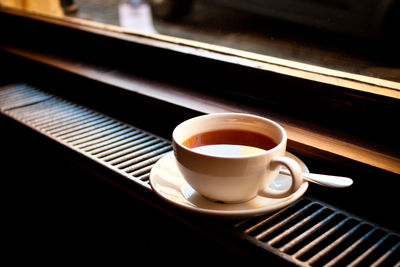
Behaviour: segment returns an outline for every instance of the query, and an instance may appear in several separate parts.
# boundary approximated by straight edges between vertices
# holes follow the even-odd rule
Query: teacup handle
[[[277,157],[271,160],[270,165],[271,170],[276,170],[276,168],[280,168],[280,165],[284,165],[291,173],[292,183],[290,187],[285,190],[276,190],[269,187],[269,185],[265,188],[262,189],[258,194],[265,197],[274,198],[281,198],[286,197],[292,194],[297,191],[303,182],[302,171],[300,166],[294,159],[287,157]]]

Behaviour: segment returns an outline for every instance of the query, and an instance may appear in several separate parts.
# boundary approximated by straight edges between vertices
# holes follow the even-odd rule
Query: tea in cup
[[[211,200],[229,203],[238,203],[247,201],[258,195],[271,198],[282,198],[293,194],[303,183],[301,166],[293,159],[285,156],[287,140],[287,135],[284,129],[277,122],[258,116],[239,113],[216,113],[192,118],[179,124],[173,131],[173,147],[177,165],[185,180],[191,187],[203,196]],[[292,182],[290,187],[284,190],[271,189],[270,185],[277,176],[282,165],[286,167],[291,173]]]

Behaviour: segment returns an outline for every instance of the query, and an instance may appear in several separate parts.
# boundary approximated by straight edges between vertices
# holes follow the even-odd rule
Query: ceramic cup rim
[[[287,135],[286,131],[281,125],[274,121],[270,119],[256,115],[244,113],[233,113],[227,112],[225,113],[215,113],[197,116],[184,121],[175,127],[172,134],[173,143],[181,149],[187,152],[195,154],[199,156],[223,159],[223,158],[232,159],[236,159],[253,158],[263,156],[267,154],[272,153],[277,150],[281,149],[281,147],[286,145]],[[178,132],[182,130],[182,128],[187,127],[192,123],[199,120],[203,120],[207,119],[227,117],[227,116],[238,117],[243,117],[252,118],[269,124],[274,126],[279,132],[281,136],[279,142],[277,142],[277,145],[270,149],[255,154],[234,156],[230,156],[226,155],[222,156],[218,155],[212,155],[196,151],[192,149],[187,147],[182,144],[183,140],[179,141],[177,139]],[[269,137],[271,135],[264,134]],[[190,136],[185,137],[189,138]]]

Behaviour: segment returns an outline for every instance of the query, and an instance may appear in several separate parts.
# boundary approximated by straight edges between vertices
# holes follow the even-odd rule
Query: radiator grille
[[[149,172],[157,160],[172,150],[170,142],[152,134],[89,109],[72,103],[24,84],[11,85],[0,89],[0,108],[1,112],[62,143],[129,178],[139,182],[150,188],[148,184]]]
[[[292,261],[300,265],[313,266],[400,266],[400,236],[385,229],[321,202],[308,198],[303,198],[275,214],[253,218],[241,221],[235,225],[236,230],[243,234],[250,236],[257,245],[267,247],[290,257]]]
[[[331,206],[308,197],[304,197],[286,208],[272,214],[241,220],[232,226],[232,230],[239,235],[270,252],[273,251],[294,264],[306,266],[400,266],[400,235]],[[170,142],[157,136],[87,108],[75,104],[39,90],[25,84],[16,84],[8,86],[0,87],[0,112],[83,154],[128,178],[143,185],[150,189],[148,183],[149,173],[154,163],[164,155],[172,150]]]

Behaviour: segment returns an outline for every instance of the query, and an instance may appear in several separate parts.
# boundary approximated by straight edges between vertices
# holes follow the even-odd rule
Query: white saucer
[[[150,174],[150,184],[156,194],[172,204],[187,210],[199,213],[227,217],[240,217],[260,215],[271,212],[286,206],[298,199],[304,194],[308,187],[308,182],[304,182],[297,191],[288,197],[275,199],[258,196],[244,203],[232,204],[221,203],[212,201],[205,198],[195,191],[191,186],[187,184],[177,167],[175,158],[173,152],[171,152],[162,157],[153,167]],[[291,182],[291,178],[287,175],[279,174],[270,187],[277,189],[284,189],[290,186]],[[304,172],[309,172],[307,167],[302,161],[292,154],[287,152],[286,156],[293,158],[300,164]]]

